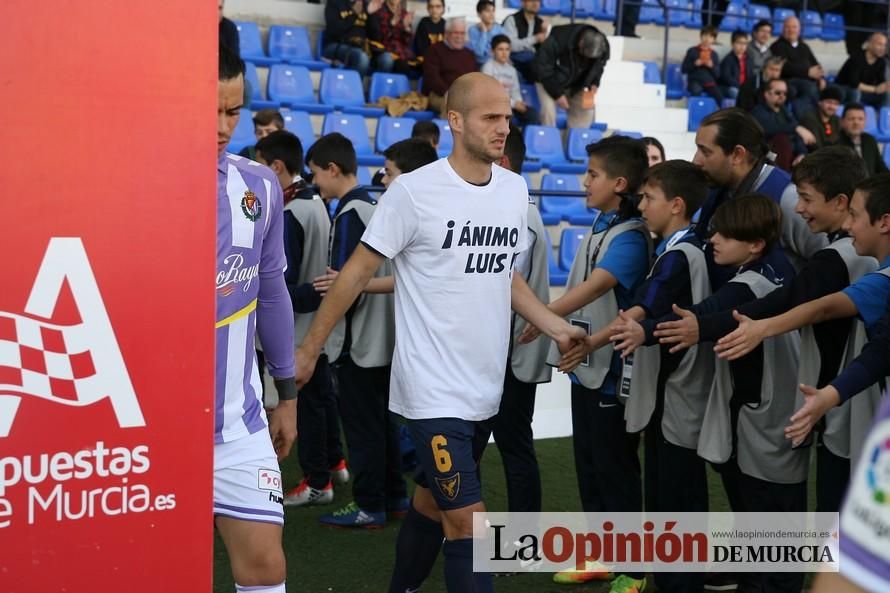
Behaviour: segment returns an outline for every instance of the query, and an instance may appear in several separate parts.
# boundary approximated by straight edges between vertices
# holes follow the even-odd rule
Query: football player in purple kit
[[[283,273],[286,264],[283,246],[283,200],[280,185],[273,172],[258,163],[226,152],[226,147],[237,124],[243,102],[245,66],[240,57],[220,45],[218,95],[216,375],[214,473],[214,521],[228,552],[238,592],[285,593],[285,558],[281,543],[283,519],[281,479],[278,461],[288,454],[296,436],[296,389],[293,350],[293,316]],[[268,421],[263,407],[261,386],[254,347],[257,333],[264,348],[268,369],[275,382],[280,402]]]

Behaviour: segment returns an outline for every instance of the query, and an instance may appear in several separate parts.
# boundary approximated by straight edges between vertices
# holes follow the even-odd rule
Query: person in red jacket
[[[477,71],[478,67],[475,56],[471,50],[465,47],[467,36],[467,27],[464,18],[454,18],[447,21],[445,27],[445,40],[441,43],[431,45],[428,49],[423,61],[423,91],[429,98],[429,109],[438,113],[442,119],[446,119],[445,110],[445,99],[448,89],[456,79],[465,74]]]

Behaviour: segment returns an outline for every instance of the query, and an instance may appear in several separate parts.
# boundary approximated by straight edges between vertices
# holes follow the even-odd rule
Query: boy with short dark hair
[[[682,72],[687,75],[687,83],[689,94],[693,96],[705,93],[715,99],[719,108],[723,98],[722,94],[718,86],[719,72],[718,67],[720,60],[718,53],[712,47],[717,38],[717,31],[716,27],[709,25],[702,28],[700,35],[700,44],[688,49],[681,67]]]
[[[732,51],[727,54],[720,63],[720,79],[721,91],[728,97],[734,99],[738,96],[740,87],[750,79],[754,78],[754,68],[752,60],[747,50],[749,43],[748,35],[744,31],[736,30],[731,36]]]
[[[401,174],[410,172],[437,160],[438,156],[435,150],[426,140],[418,138],[413,138],[396,142],[384,151],[384,160],[383,175],[381,181],[384,187],[388,188],[391,182]]]
[[[418,61],[422,63],[423,57],[430,45],[444,41],[445,23],[445,19],[443,18],[445,11],[445,0],[427,0],[427,7],[428,15],[421,19],[415,32],[414,43],[414,52]]]
[[[568,279],[566,293],[548,306],[552,311],[591,331],[605,326],[617,316],[620,309],[629,309],[635,291],[644,278],[649,266],[651,238],[632,199],[641,185],[648,166],[648,158],[643,142],[620,136],[611,136],[587,147],[589,158],[585,184],[587,207],[601,211],[588,235],[580,243]],[[572,376],[572,407],[573,445],[582,507],[585,512],[642,511],[641,471],[637,454],[638,436],[625,432],[624,408],[617,394],[622,366],[621,360],[610,345],[593,352],[589,365],[576,368]],[[597,563],[588,563],[584,571],[562,571],[553,577],[557,583],[574,583],[609,577],[609,570]],[[617,576],[612,585],[612,591],[644,590],[646,581],[643,574]],[[538,333],[530,325],[520,337],[519,343],[529,343]],[[557,364],[561,355],[552,347],[548,362]]]
[[[254,131],[257,141],[274,132],[284,129],[285,125],[284,119],[280,112],[276,109],[269,108],[256,111],[253,116]],[[247,146],[238,154],[252,160],[256,160],[256,150],[255,146]]]
[[[645,507],[648,512],[706,512],[708,508],[707,484],[704,463],[696,454],[697,439],[712,379],[713,355],[710,349],[702,348],[680,353],[670,353],[666,347],[641,349],[632,357],[627,358],[620,395],[627,397],[625,412],[628,433],[644,432]],[[674,304],[688,307],[711,296],[705,257],[701,242],[692,230],[691,218],[707,197],[707,179],[700,169],[685,161],[674,160],[655,165],[648,171],[639,207],[650,231],[662,239],[655,252],[657,258],[646,279],[638,289],[632,306],[601,332],[597,346],[603,344],[630,320],[656,319],[670,313]],[[703,587],[703,575],[695,573],[660,573],[655,575],[658,591],[673,592],[700,591]],[[587,348],[562,356],[561,370],[580,362]],[[630,371],[632,375],[628,386],[627,381]]]
[[[469,47],[474,53],[480,66],[490,59],[493,47],[492,41],[494,37],[503,34],[503,26],[495,21],[495,3],[491,0],[477,0],[476,11],[480,21],[468,29]]]
[[[830,244],[814,254],[794,278],[765,297],[740,306],[735,313],[755,319],[762,319],[783,313],[799,305],[845,289],[865,274],[875,270],[877,263],[873,258],[857,255],[851,237],[843,230],[854,189],[867,176],[863,163],[850,149],[843,147],[826,147],[809,155],[794,168],[792,176],[800,197],[795,210],[807,223],[813,233],[826,233]],[[864,341],[864,333],[859,323],[849,318],[816,323],[801,329],[801,360],[798,383],[823,387],[859,353]],[[851,442],[851,405],[828,416],[817,449],[817,511],[838,513],[848,481],[850,470]],[[700,339],[705,342],[716,341],[738,327],[733,310],[699,318]],[[857,404],[856,419],[862,415]],[[854,432],[865,429],[860,426]]]
[[[340,412],[354,477],[353,492],[355,500],[334,513],[320,517],[319,522],[328,525],[342,527],[377,528],[385,525],[387,512],[406,513],[408,508],[407,489],[401,474],[398,426],[392,413],[388,411],[390,368],[394,343],[394,318],[392,294],[363,294],[354,303],[345,317],[335,326],[324,348],[333,363],[339,380]],[[314,182],[325,200],[340,198],[334,214],[329,249],[329,267],[338,272],[359,244],[377,203],[366,191],[358,187],[356,154],[350,141],[338,132],[320,137],[309,152],[308,160]],[[387,260],[376,272],[375,277],[391,276],[391,265]]]
[[[325,273],[330,223],[327,208],[301,176],[303,169],[303,149],[299,138],[284,129],[262,137],[256,145],[256,160],[274,171],[283,190],[285,215],[284,219],[285,251],[287,262],[285,278],[295,314],[294,345],[301,343],[322,298],[313,286],[313,279]],[[299,461],[304,476],[298,485],[284,495],[285,506],[301,506],[327,504],[333,501],[333,481],[344,484],[349,477],[340,442],[340,426],[336,395],[326,355],[322,354],[311,379],[301,391],[297,403],[297,438]]]
[[[482,66],[481,71],[499,81],[505,89],[509,95],[514,116],[521,125],[535,125],[540,122],[538,112],[523,101],[518,73],[516,69],[510,62],[510,38],[506,35],[500,34],[493,37],[491,41],[491,57]]]
[[[412,128],[411,138],[419,138],[425,140],[435,149],[437,149],[440,140],[441,130],[435,122],[427,120],[416,121]]]

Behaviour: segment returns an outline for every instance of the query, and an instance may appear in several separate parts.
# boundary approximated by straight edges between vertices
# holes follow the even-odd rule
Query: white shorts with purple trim
[[[230,442],[216,444],[214,450],[214,516],[224,516],[243,520],[283,525],[284,520],[281,475],[268,430],[262,430],[249,436]]]

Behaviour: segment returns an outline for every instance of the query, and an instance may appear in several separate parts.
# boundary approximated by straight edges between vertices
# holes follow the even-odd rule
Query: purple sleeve
[[[295,376],[293,321],[293,311],[284,276],[286,261],[283,240],[283,200],[280,185],[273,181],[270,194],[268,219],[269,223],[265,231],[260,262],[260,282],[257,307],[257,333],[263,348],[270,374],[275,378],[289,378]]]

